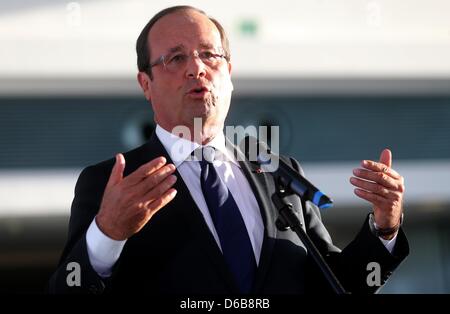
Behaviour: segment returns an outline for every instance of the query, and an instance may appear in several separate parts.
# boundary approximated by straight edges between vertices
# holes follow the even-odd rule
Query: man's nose
[[[186,70],[186,74],[188,78],[195,78],[204,77],[206,74],[206,67],[204,63],[202,61],[197,55],[193,54],[188,58],[188,62]]]

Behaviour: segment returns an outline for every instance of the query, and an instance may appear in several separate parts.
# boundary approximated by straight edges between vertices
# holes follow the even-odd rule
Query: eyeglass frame
[[[162,64],[165,70],[169,72],[169,73],[173,73],[172,72],[167,70],[167,64],[165,60],[170,56],[173,55],[171,54],[177,55],[175,54],[181,51],[175,51],[162,55],[153,62],[148,65],[147,69],[150,73],[153,67]],[[222,58],[229,62],[229,58],[226,54],[223,48],[217,48],[212,50],[220,51],[222,53],[212,53],[215,57]],[[208,52],[208,48],[204,51],[198,52],[198,50],[193,50],[194,57],[198,57],[202,62],[204,65],[208,66],[202,59],[199,55],[203,52]],[[187,54],[185,55],[191,56],[191,54]]]

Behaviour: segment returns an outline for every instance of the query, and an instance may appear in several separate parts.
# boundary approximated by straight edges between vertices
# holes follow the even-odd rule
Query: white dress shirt
[[[220,134],[206,145],[212,146],[223,154],[225,160],[215,160],[213,163],[220,177],[225,183],[233,196],[240,211],[247,229],[257,264],[259,263],[264,233],[264,226],[259,207],[253,192],[238,163],[232,154],[226,149],[224,133]],[[168,153],[201,213],[219,248],[220,242],[202,192],[200,181],[201,166],[199,162],[189,158],[194,150],[200,146],[199,144],[180,138],[157,125],[155,133]],[[98,227],[94,218],[88,229],[86,236],[88,254],[90,262],[94,270],[102,277],[107,277],[111,275],[112,268],[119,258],[125,244],[127,240],[119,241],[113,240],[104,234]],[[391,240],[380,239],[391,254],[396,241],[396,236]]]

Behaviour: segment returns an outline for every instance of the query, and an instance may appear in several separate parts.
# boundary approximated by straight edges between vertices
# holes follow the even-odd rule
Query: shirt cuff
[[[87,249],[90,263],[99,276],[105,278],[110,276],[112,272],[112,268],[119,258],[125,244],[127,240],[122,240],[120,241],[112,239],[105,235],[99,228],[94,218],[87,231],[86,236]]]
[[[397,234],[391,239],[389,240],[384,239],[381,237],[379,237],[380,240],[389,252],[390,253],[392,254],[395,244],[396,244]]]

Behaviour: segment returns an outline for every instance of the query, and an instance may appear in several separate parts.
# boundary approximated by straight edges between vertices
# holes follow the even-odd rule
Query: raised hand
[[[163,157],[159,157],[143,165],[124,179],[123,172],[125,168],[125,160],[123,154],[117,154],[115,163],[105,190],[99,212],[96,217],[97,224],[101,231],[111,238],[117,240],[124,240],[136,233],[140,231],[156,212],[172,200],[175,196],[177,191],[171,188],[178,178],[174,175],[175,167],[173,164],[166,164],[167,160]]]
[[[357,187],[354,191],[357,196],[373,204],[374,215],[375,221],[378,227],[383,229],[396,227],[399,224],[403,208],[403,198],[405,189],[403,177],[391,168],[392,164],[392,152],[388,149],[384,149],[381,154],[379,162],[364,160],[361,163],[362,168],[354,169],[353,171],[354,177],[350,178],[350,183]]]

